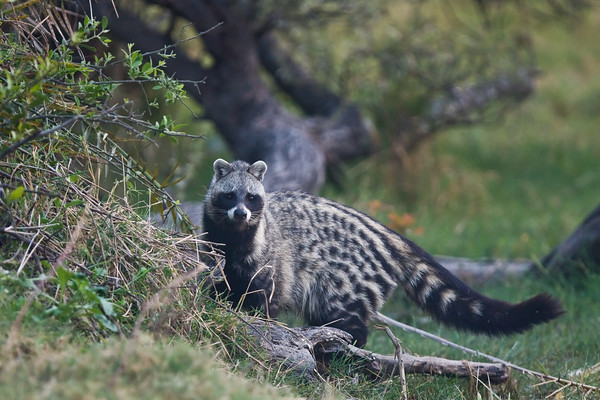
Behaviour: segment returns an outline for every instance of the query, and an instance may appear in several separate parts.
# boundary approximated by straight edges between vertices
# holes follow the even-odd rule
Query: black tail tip
[[[566,312],[559,301],[554,297],[546,293],[542,293],[531,298],[515,306],[521,316],[523,321],[529,321],[523,328],[524,330],[538,324],[547,322],[557,318]]]

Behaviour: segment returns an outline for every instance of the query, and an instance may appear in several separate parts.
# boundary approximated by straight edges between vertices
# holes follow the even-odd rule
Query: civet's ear
[[[254,177],[260,181],[262,181],[265,174],[267,170],[267,165],[264,161],[260,160],[252,164],[248,170],[248,172],[254,176]]]
[[[213,167],[215,174],[215,179],[219,179],[225,176],[233,171],[231,164],[224,160],[220,158],[213,163]]]

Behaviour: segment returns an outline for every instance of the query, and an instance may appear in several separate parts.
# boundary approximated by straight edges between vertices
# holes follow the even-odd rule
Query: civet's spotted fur
[[[323,198],[301,192],[280,192],[266,193],[261,182],[267,169],[265,162],[258,161],[251,165],[242,161],[227,162],[219,158],[214,164],[215,173],[207,192],[203,207],[203,228],[209,241],[224,244],[226,259],[224,271],[227,282],[217,283],[217,290],[225,293],[235,303],[242,302],[245,309],[256,308],[273,318],[286,309],[297,312],[311,325],[329,324],[349,332],[360,346],[365,344],[368,332],[367,322],[399,284],[410,298],[440,321],[460,329],[495,335],[519,332],[557,317],[562,313],[559,303],[545,293],[515,305],[483,296],[458,279],[415,244],[367,216],[351,208]]]

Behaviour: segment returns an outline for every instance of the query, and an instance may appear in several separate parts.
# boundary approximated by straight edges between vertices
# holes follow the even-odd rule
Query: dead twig
[[[402,400],[408,400],[407,388],[405,372],[404,359],[402,356],[403,352],[399,339],[394,336],[389,327],[385,326],[383,328],[395,347],[395,354],[398,361],[399,371],[402,390]]]

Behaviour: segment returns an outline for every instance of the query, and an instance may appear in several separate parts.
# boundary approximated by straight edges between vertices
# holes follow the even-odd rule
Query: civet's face
[[[216,160],[215,165],[215,176],[211,187],[210,210],[214,220],[219,223],[227,224],[240,230],[257,223],[264,206],[265,191],[261,181],[267,166],[262,162],[240,168],[243,164],[230,164],[223,160]]]

